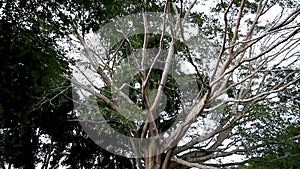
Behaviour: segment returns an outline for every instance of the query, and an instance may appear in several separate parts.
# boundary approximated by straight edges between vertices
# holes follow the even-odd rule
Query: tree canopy
[[[300,10],[298,0],[282,0],[230,0],[194,2],[180,0],[172,1],[137,0],[131,1],[114,0],[110,1],[82,0],[70,1],[40,1],[7,0],[0,3],[0,53],[1,57],[0,78],[0,162],[1,168],[97,168],[197,168],[233,167],[242,168],[297,168],[299,164],[299,95],[300,85],[299,66]]]

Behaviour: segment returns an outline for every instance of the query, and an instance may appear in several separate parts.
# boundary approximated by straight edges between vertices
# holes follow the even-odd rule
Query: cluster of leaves
[[[1,89],[0,96],[0,164],[1,168],[12,167],[35,168],[36,165],[42,165],[43,168],[56,167],[63,165],[73,168],[114,168],[135,167],[130,160],[110,154],[99,147],[92,141],[87,136],[82,130],[73,111],[71,83],[64,78],[70,73],[65,55],[56,42],[57,39],[66,36],[69,32],[69,24],[80,27],[84,31],[99,29],[100,24],[107,21],[111,18],[118,15],[123,15],[130,11],[128,4],[121,1],[114,3],[110,1],[97,2],[93,1],[79,1],[73,2],[57,1],[53,2],[36,0],[38,1],[6,1],[0,3],[1,12],[0,21],[0,52],[2,64],[0,74],[1,81],[0,85]],[[77,11],[87,11],[89,19],[83,18],[82,13]],[[110,12],[116,10],[115,14]],[[66,13],[61,13],[64,9]],[[68,16],[66,11],[70,12]]]
[[[72,103],[65,97],[55,97],[59,93],[70,93],[69,83],[60,75],[68,73],[67,67],[68,63],[63,60],[58,50],[56,50],[52,40],[39,36],[36,32],[25,28],[19,27],[5,19],[1,19],[1,30],[1,62],[5,64],[1,67],[1,89],[2,87],[0,104],[1,106],[0,118],[1,124],[1,148],[3,153],[1,156],[2,162],[12,163],[17,167],[24,165],[31,167],[36,163],[39,146],[39,136],[45,132],[49,133],[49,130],[56,133],[51,133],[57,136],[63,134],[56,132],[68,127],[63,124],[67,123],[68,113],[72,108]]]

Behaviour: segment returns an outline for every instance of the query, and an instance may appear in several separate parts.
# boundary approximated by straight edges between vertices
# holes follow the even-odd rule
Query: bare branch
[[[212,74],[210,78],[210,79],[214,79],[215,76],[217,72],[219,64],[220,64],[221,60],[222,57],[226,49],[226,47],[225,49],[226,44],[228,29],[228,19],[227,17],[229,10],[233,4],[234,1],[232,0],[227,8],[224,13],[224,25],[225,23],[224,27],[224,31],[223,35],[221,51],[219,52],[218,59]],[[222,5],[224,6],[224,4],[223,0],[221,0]]]
[[[235,31],[233,36],[232,43],[232,44],[236,44],[235,43],[238,37],[238,33],[240,25],[240,22],[242,18],[242,14],[245,4],[245,0],[242,0],[239,11],[236,23]],[[233,47],[232,47],[229,52],[229,54],[232,58],[233,56],[233,49],[234,51]]]
[[[86,86],[85,86],[79,82],[78,83],[77,79],[73,78],[69,78],[70,81],[75,85],[82,89],[83,89],[93,95],[102,100],[110,106],[115,110],[119,112],[120,112],[120,110],[118,106],[114,104],[111,100],[104,96],[100,94],[96,91],[93,89]]]
[[[165,65],[161,79],[155,99],[150,109],[151,112],[154,112],[158,105],[161,99],[161,94],[162,96],[163,89],[167,80],[168,72],[169,74],[169,69],[171,65],[172,59],[174,52],[174,45],[176,41],[176,40],[173,34],[171,37],[170,47],[168,51],[167,57],[165,63]],[[181,17],[177,16],[176,27],[177,28],[180,23],[179,21]]]
[[[172,145],[177,144],[180,139],[186,134],[186,132],[190,126],[196,119],[199,113],[203,112],[203,110],[205,106],[205,104],[208,98],[208,93],[206,93],[206,95],[202,98],[200,102],[195,105],[191,110],[187,116],[184,122],[179,125],[171,134],[166,141],[166,147],[172,147]]]
[[[195,167],[199,169],[217,169],[214,167],[209,166],[196,163],[192,163],[175,157],[172,157],[171,160],[172,161],[177,163],[180,164],[190,167]]]

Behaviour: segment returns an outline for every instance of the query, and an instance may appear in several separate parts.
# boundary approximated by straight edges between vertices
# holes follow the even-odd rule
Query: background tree
[[[56,167],[64,165],[74,168],[125,168],[135,167],[130,160],[112,154],[95,145],[82,130],[79,123],[74,120],[76,117],[73,111],[72,91],[70,82],[65,78],[70,72],[69,64],[73,61],[68,62],[63,49],[58,45],[68,34],[71,21],[77,26],[77,20],[82,26],[82,31],[93,29],[114,16],[125,14],[126,8],[116,8],[118,3],[105,2],[101,3],[92,1],[66,3],[62,1],[50,2],[49,1],[4,1],[0,3],[1,13],[0,19],[1,41],[0,51],[1,53],[1,76],[0,119],[1,123],[0,128],[0,162],[1,168],[9,168],[13,167],[18,168],[35,168],[37,165],[43,168]],[[86,25],[82,25],[82,21],[86,16],[81,17],[81,13],[84,9],[89,10],[89,15],[90,22],[86,22]],[[118,9],[114,14],[109,11],[113,8]],[[70,10],[69,16],[61,11],[66,12]],[[119,5],[125,5],[124,3],[118,2]]]
[[[47,38],[43,39],[34,31],[18,27],[9,21],[1,19],[1,56],[3,66],[1,66],[1,89],[2,87],[1,96],[1,158],[2,164],[14,164],[15,167],[34,168],[34,165],[41,159],[40,150],[45,148],[41,144],[41,138],[45,134],[50,134],[54,137],[62,137],[62,133],[57,133],[59,130],[67,132],[64,123],[68,123],[66,118],[70,118],[71,114],[67,114],[72,110],[72,102],[62,94],[70,95],[70,84],[60,75],[68,73],[67,68],[68,63],[62,60],[58,53],[55,49],[51,40]],[[49,150],[45,149],[45,153]]]

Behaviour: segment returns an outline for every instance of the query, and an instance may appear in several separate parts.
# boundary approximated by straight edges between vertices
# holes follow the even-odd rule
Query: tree
[[[7,164],[9,166],[13,164],[15,167],[34,168],[35,163],[39,160],[40,138],[45,132],[49,134],[49,130],[63,129],[62,125],[66,120],[69,111],[72,110],[72,102],[61,96],[57,97],[58,93],[66,94],[70,89],[70,84],[60,75],[68,72],[65,68],[68,62],[62,61],[52,45],[51,40],[39,38],[34,32],[16,26],[5,18],[1,20],[1,61],[4,65],[1,68],[1,103],[0,101],[1,109],[0,117],[1,123],[1,165]],[[38,103],[47,102],[46,106],[42,104],[38,106]],[[62,113],[60,116],[56,117],[58,113]]]
[[[55,168],[62,165],[74,168],[121,168],[128,167],[129,160],[112,154],[95,145],[82,131],[81,127],[75,119],[76,117],[73,111],[72,92],[70,83],[65,77],[70,73],[69,64],[64,52],[58,44],[57,40],[63,37],[68,33],[69,21],[66,15],[58,15],[62,17],[54,18],[55,8],[63,8],[69,5],[62,2],[26,1],[6,1],[0,3],[1,12],[0,21],[0,37],[1,41],[0,48],[2,66],[0,75],[1,79],[0,108],[0,164],[1,168],[34,168],[39,165],[43,168]],[[85,6],[79,3],[74,3],[74,8],[84,8]],[[93,27],[91,22],[88,26]],[[98,19],[94,18],[93,22]]]
[[[229,166],[260,161],[279,161],[276,159],[292,159],[295,163],[290,164],[283,160],[282,166],[294,166],[298,163],[292,158],[297,158],[298,135],[297,121],[289,118],[298,118],[299,60],[297,46],[299,42],[299,5],[297,1],[224,1],[214,4],[209,13],[192,11],[196,3],[177,1],[160,2],[152,1],[73,1],[34,1],[11,1],[1,2],[1,55],[5,66],[1,67],[1,90],[0,115],[1,127],[0,164],[2,168],[14,166],[15,167],[34,168],[35,164],[42,163],[43,168],[65,165],[74,168],[84,167],[89,168],[123,168],[128,166],[142,168],[185,168],[190,167],[207,168]],[[81,109],[72,112],[70,81],[78,88],[85,90],[80,93],[73,93],[73,102],[78,106],[77,102],[97,106],[105,119],[99,117],[99,112],[82,106],[83,116],[75,119]],[[157,136],[161,132],[166,133],[162,140],[153,139],[141,146],[133,146],[135,142],[126,143],[121,139],[116,139],[113,134],[120,133],[131,138],[146,139]],[[86,63],[67,59],[60,49],[67,47],[65,42],[73,42],[69,49],[73,54],[78,52],[89,59],[80,58]],[[246,155],[245,160],[229,162],[217,160],[234,154]],[[96,39],[90,32],[98,32],[105,48],[97,49]],[[79,79],[69,74],[69,64],[82,75]],[[112,142],[101,148],[95,144],[109,138]],[[138,158],[130,159],[115,155],[110,151],[120,151],[117,153]],[[271,18],[270,14],[274,9],[282,11],[278,16]],[[122,145],[125,150],[109,149],[110,145],[117,146]],[[99,129],[106,133],[107,138],[100,137]],[[182,69],[189,66],[194,69],[189,73]],[[113,128],[103,128],[103,120]],[[79,121],[90,137],[83,133]],[[192,28],[197,24],[200,34]],[[161,28],[153,33],[152,27]],[[42,137],[46,137],[49,142],[43,142]],[[106,50],[104,55],[100,53],[102,49]],[[114,23],[119,23],[118,28],[114,27]],[[135,27],[142,31],[137,34]],[[117,140],[118,145],[110,144]],[[205,0],[204,5],[212,2]],[[140,152],[132,150],[141,148]],[[146,12],[162,12],[157,14]],[[96,130],[86,131],[95,127]],[[138,15],[140,20],[134,20]],[[85,82],[80,81],[85,78]]]
[[[82,115],[79,119],[92,138],[105,148],[124,155],[135,156],[139,168],[197,167],[202,168],[208,168],[228,166],[247,163],[248,158],[240,162],[213,162],[235,154],[256,156],[262,149],[266,149],[271,144],[280,146],[280,142],[274,142],[274,138],[280,137],[274,133],[269,133],[261,128],[265,126],[279,124],[278,130],[284,131],[285,125],[278,123],[286,117],[286,113],[291,113],[292,117],[297,117],[297,108],[292,111],[272,111],[275,107],[280,106],[281,110],[297,103],[298,97],[293,86],[299,84],[299,54],[297,49],[299,42],[299,18],[300,10],[296,1],[267,1],[261,0],[253,2],[242,1],[222,1],[213,6],[211,16],[204,13],[193,13],[189,15],[196,1],[191,4],[180,2],[165,2],[162,14],[145,13],[147,8],[142,8],[142,13],[112,20],[117,26],[112,25],[101,27],[98,38],[84,36],[73,26],[73,34],[81,48],[86,59],[76,67],[77,71],[83,75],[84,82],[75,76],[70,77],[70,81],[89,99],[81,101],[77,111]],[[186,60],[195,69],[192,75],[197,77],[198,82],[202,88],[198,88],[195,105],[190,103],[195,99],[187,100],[171,111],[179,111],[178,116],[164,139],[159,138],[159,123],[155,120],[158,114],[166,113],[158,108],[163,98],[163,92],[167,92],[168,76],[178,77],[178,75],[192,76],[184,72],[172,71],[172,66],[177,70]],[[123,125],[118,129],[124,130],[122,134],[143,139],[156,138],[148,142],[143,142],[144,146],[136,146],[134,141],[127,143],[122,142],[122,137],[114,137],[117,131],[103,125],[103,120],[114,122],[115,119],[122,119],[115,126]],[[189,27],[183,24],[190,20],[198,24],[200,29],[209,38],[203,43],[199,43],[200,36],[190,35],[197,44],[195,49],[185,44],[190,44],[185,34]],[[115,145],[108,143],[103,146],[103,137],[99,137],[103,132],[117,141],[124,145],[124,149],[110,149]],[[148,92],[147,87],[155,77],[160,77],[153,97]],[[102,101],[98,113],[92,100],[93,96]],[[155,47],[159,48],[151,59],[147,54],[148,48]],[[266,18],[275,9],[281,9],[281,13],[272,19]],[[157,58],[162,64],[161,73],[155,73],[155,65]],[[214,118],[214,126],[203,126],[205,119]],[[164,27],[153,33],[152,29],[158,21]],[[123,119],[133,112],[134,116],[129,116],[138,120]],[[135,74],[131,76],[130,71],[140,74],[137,81]],[[280,95],[289,91],[297,95]],[[134,19],[135,15],[142,20],[142,24]],[[211,129],[201,133],[198,129],[205,128]],[[138,34],[135,28],[142,28],[143,32]],[[131,67],[129,63],[136,64],[139,69]],[[135,93],[128,93],[129,88],[134,88]],[[107,119],[100,117],[99,112],[105,114]],[[159,57],[163,50],[167,51],[164,56]],[[184,86],[181,92],[186,91],[188,86]],[[137,87],[130,85],[130,81],[135,85],[138,80]],[[179,93],[178,100],[185,94]],[[134,148],[142,148],[141,153]],[[83,104],[91,106],[88,110]],[[103,48],[97,48],[100,42]],[[208,60],[214,65],[207,65]],[[280,102],[273,102],[280,97]],[[199,58],[196,54],[206,57]],[[141,117],[146,119],[141,123]],[[288,97],[291,101],[284,101]],[[168,120],[164,118],[160,123]],[[95,78],[101,79],[99,83]],[[84,72],[89,69],[89,73]],[[291,121],[287,120],[285,124]],[[143,112],[144,116],[140,117]]]
[[[299,119],[298,110],[299,102],[293,98],[297,97],[299,89],[299,81],[296,84],[285,90],[278,93],[278,98],[275,100],[270,100],[264,103],[257,106],[258,110],[270,112],[268,114],[264,114],[256,118],[258,119],[256,122],[252,123],[250,128],[256,129],[255,134],[247,136],[244,133],[243,136],[248,143],[245,144],[248,144],[252,142],[257,141],[261,134],[263,138],[268,145],[267,145],[258,151],[247,153],[252,158],[248,161],[250,165],[244,168],[255,168],[259,167],[264,168],[297,168],[299,165],[298,161],[299,155],[298,151],[299,147]],[[285,77],[289,71],[281,71],[276,73],[278,76]],[[295,79],[292,76],[291,79]]]

